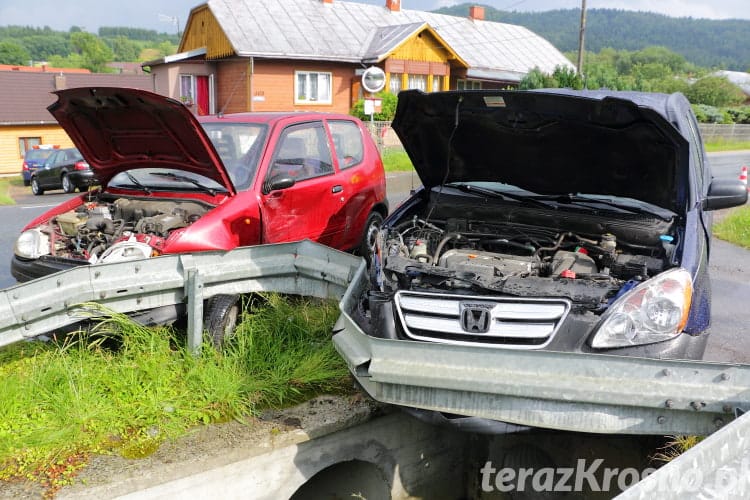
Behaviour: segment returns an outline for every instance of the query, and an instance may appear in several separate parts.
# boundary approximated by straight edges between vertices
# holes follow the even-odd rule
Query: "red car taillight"
[[[87,162],[83,161],[79,161],[74,164],[74,169],[77,170],[85,170],[89,169],[89,166]]]
[[[24,171],[28,171],[29,170],[29,166],[28,166],[27,162],[24,161],[22,166],[22,170]]]

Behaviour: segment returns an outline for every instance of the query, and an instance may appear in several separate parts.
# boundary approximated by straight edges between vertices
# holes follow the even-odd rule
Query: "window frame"
[[[333,104],[333,73],[325,71],[294,70],[294,104],[303,105],[329,105]],[[311,75],[316,75],[317,95],[316,99],[309,99],[309,92],[305,92],[305,98],[300,99],[299,79],[301,75],[305,75],[306,79],[305,86],[311,86]],[[321,92],[320,79],[320,75],[327,75],[328,84],[327,93],[327,99],[320,99]]]
[[[333,143],[333,147],[340,171],[349,169],[362,164],[365,157],[365,144],[360,127],[354,122],[350,120],[338,119],[327,120],[329,132],[331,133],[331,139]],[[335,135],[344,135],[335,129],[340,126],[352,128],[350,138],[356,137],[359,145],[359,159],[356,155],[346,155],[340,156],[341,153],[348,153],[342,145],[341,150],[337,147]],[[355,161],[347,165],[345,161],[347,156],[351,157]]]
[[[457,79],[456,90],[482,90],[482,81],[478,80],[464,79]],[[468,83],[471,86],[467,86]]]
[[[327,165],[328,169],[313,174],[303,171],[296,175],[292,176],[297,184],[312,179],[331,176],[336,174],[333,161],[333,153],[331,149],[325,124],[321,121],[317,121],[293,124],[286,127],[282,130],[277,139],[271,161],[264,176],[264,183],[269,181],[277,175],[274,171],[274,167],[281,154],[286,138],[290,135],[300,131],[305,132],[312,130],[316,137],[318,153],[322,152],[320,148],[324,147],[328,157],[327,163],[322,156],[313,154],[310,156],[305,155],[305,163],[309,160],[320,162],[320,165]],[[305,170],[304,169],[304,164],[299,165]]]
[[[39,146],[43,144],[41,137],[33,136],[28,136],[24,137],[18,137],[18,141],[19,153],[20,154],[19,158],[24,159],[27,151],[31,150],[35,146]],[[37,141],[34,143],[32,142]]]
[[[196,95],[196,79],[194,74],[181,73],[178,75],[179,85],[179,91],[180,93],[179,98],[186,106],[190,106],[195,103]],[[183,79],[189,79],[189,94],[184,94]]]

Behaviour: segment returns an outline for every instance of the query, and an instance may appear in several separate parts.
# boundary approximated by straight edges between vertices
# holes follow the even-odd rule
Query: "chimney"
[[[387,8],[392,12],[399,12],[400,10],[400,0],[386,0],[386,8]]]
[[[67,87],[66,79],[65,75],[61,72],[59,75],[55,75],[55,90],[65,90]]]
[[[469,18],[473,20],[484,20],[485,14],[484,7],[476,5],[470,6],[469,11]]]

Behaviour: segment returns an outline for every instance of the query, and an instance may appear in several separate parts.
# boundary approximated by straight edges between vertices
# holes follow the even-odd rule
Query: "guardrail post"
[[[200,350],[202,342],[203,326],[203,284],[199,273],[193,262],[191,255],[185,255],[181,257],[183,268],[186,272],[185,281],[185,294],[187,298],[187,312],[188,316],[187,333],[187,339],[188,347],[192,353],[197,355]]]

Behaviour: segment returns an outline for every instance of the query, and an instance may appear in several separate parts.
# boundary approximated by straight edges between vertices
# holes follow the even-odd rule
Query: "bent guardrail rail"
[[[375,399],[381,402],[467,416],[481,417],[520,425],[581,432],[666,435],[673,434],[708,435],[734,418],[734,409],[750,407],[750,366],[702,362],[649,359],[596,354],[513,350],[376,338],[366,335],[352,318],[360,295],[368,285],[364,268],[358,270],[353,282],[340,304],[342,313],[334,329],[334,345],[359,383]]]
[[[326,298],[340,299],[358,268],[364,266],[364,260],[310,241],[238,248],[227,252],[210,252],[156,257],[151,259],[78,267],[0,291],[0,346],[35,337],[84,320],[79,303],[97,302],[117,312],[130,313],[186,303],[188,314],[188,344],[193,350],[201,344],[203,323],[203,300],[218,294],[232,294],[269,291]]]
[[[715,499],[746,499],[750,494],[750,414],[745,414],[685,452],[616,497],[619,500],[649,500],[655,498],[663,500],[680,500],[686,498]]]

